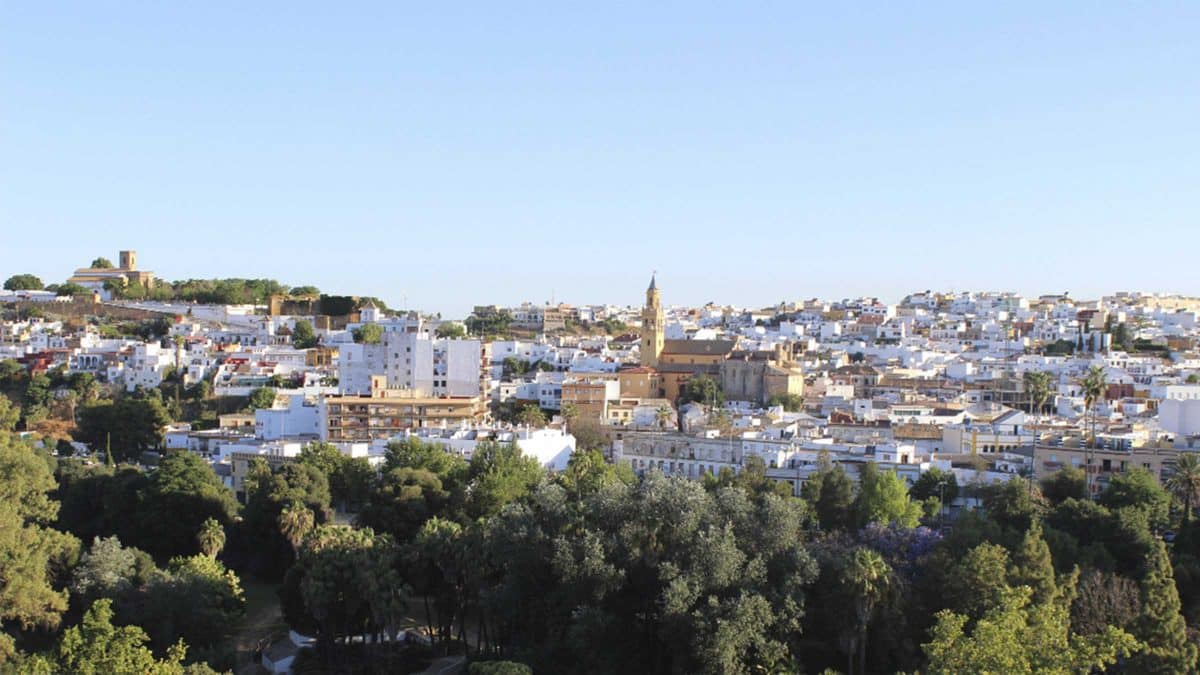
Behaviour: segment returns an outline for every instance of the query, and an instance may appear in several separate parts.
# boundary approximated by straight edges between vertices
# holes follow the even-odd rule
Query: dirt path
[[[278,585],[250,583],[246,587],[247,612],[234,636],[234,644],[236,655],[235,675],[256,675],[265,672],[254,659],[256,651],[261,647],[265,647],[269,639],[286,635],[287,627],[283,620],[277,594]]]

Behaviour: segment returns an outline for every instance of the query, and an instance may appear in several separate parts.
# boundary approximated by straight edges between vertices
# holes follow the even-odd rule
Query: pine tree
[[[1145,649],[1135,657],[1132,671],[1143,673],[1177,673],[1194,672],[1197,665],[1198,650],[1196,645],[1188,640],[1186,624],[1181,612],[1181,605],[1173,577],[1172,567],[1164,544],[1156,542],[1155,549],[1147,561],[1148,571],[1142,583],[1141,614],[1135,624],[1135,636],[1146,644]]]
[[[1036,519],[1025,535],[1021,545],[1012,555],[1012,564],[1009,571],[1009,582],[1011,586],[1027,585],[1033,592],[1032,601],[1037,604],[1050,602],[1057,598],[1058,592],[1051,554],[1048,546],[1042,535],[1042,526]]]

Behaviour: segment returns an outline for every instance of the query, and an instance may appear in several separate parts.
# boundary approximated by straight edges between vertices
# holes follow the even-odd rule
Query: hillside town
[[[0,36],[0,675],[1200,675],[1200,285],[1196,277],[1200,3],[267,3],[5,3]]]
[[[158,388],[168,399],[201,391],[214,399],[265,399],[261,407],[166,424],[156,450],[186,449],[207,459],[235,490],[250,458],[287,463],[310,441],[330,442],[346,455],[381,463],[387,443],[413,435],[442,444],[467,458],[477,439],[511,439],[548,469],[563,470],[581,435],[614,463],[697,479],[761,461],[771,479],[788,484],[795,495],[824,460],[843,465],[853,477],[866,461],[896,472],[911,485],[932,468],[953,474],[960,485],[1042,479],[1064,467],[1085,468],[1092,492],[1099,494],[1112,476],[1139,466],[1165,482],[1179,454],[1200,449],[1200,299],[1132,292],[1079,300],[1065,293],[1027,297],[1005,292],[913,292],[892,305],[875,298],[799,301],[761,308],[669,306],[657,279],[651,277],[641,305],[481,305],[461,321],[413,310],[391,311],[347,297],[339,314],[324,313],[331,300],[272,295],[265,304],[224,305],[114,297],[111,279],[151,287],[153,274],[136,271],[136,252],[123,251],[118,269],[80,269],[66,282],[91,292],[72,296],[39,289],[7,290],[0,298],[11,309],[0,324],[0,357],[31,375],[83,376],[127,396]],[[114,332],[110,312],[158,323],[161,331],[144,337]],[[65,383],[48,392],[55,401],[71,394]],[[84,453],[102,450],[76,443]]]
[[[165,281],[139,269],[135,251],[120,251],[118,267],[101,258],[52,285],[28,274],[10,276],[0,297],[0,423],[54,463],[64,510],[56,522],[92,545],[69,587],[82,599],[95,596],[80,575],[104,556],[141,555],[164,576],[109,589],[121,620],[171,628],[148,631],[156,654],[180,635],[210,651],[208,662],[252,672],[289,673],[319,661],[331,672],[336,653],[357,655],[355,671],[376,672],[390,657],[455,672],[470,654],[501,656],[512,638],[484,635],[489,613],[513,607],[437,575],[418,575],[403,556],[466,555],[467,537],[429,550],[437,527],[464,527],[498,547],[521,514],[574,494],[576,514],[603,530],[604,499],[647,500],[667,485],[690,485],[718,515],[731,489],[791,514],[779,536],[814,542],[790,559],[798,584],[813,584],[808,558],[844,575],[851,551],[891,550],[889,574],[956,580],[969,573],[941,559],[961,540],[982,541],[969,555],[993,554],[988,537],[1054,551],[1056,563],[1095,568],[1092,590],[1145,577],[1146,542],[1193,541],[1191,515],[1200,499],[1200,298],[1131,291],[1082,300],[1063,293],[1026,297],[1010,292],[913,292],[893,303],[874,298],[800,300],[758,308],[671,305],[668,281],[652,274],[639,296],[600,306],[526,302],[518,306],[477,305],[468,316],[451,320],[432,310],[392,309],[380,298],[332,295],[261,279]],[[296,579],[316,574],[323,545],[363,533],[400,557],[364,575],[402,574],[426,602],[423,621],[394,624],[361,615],[362,629],[323,622],[328,601]],[[184,583],[190,565],[211,565],[226,608],[213,615],[160,625],[151,596]],[[236,649],[243,613],[238,577],[225,564],[277,593],[280,627],[250,650]],[[818,609],[808,631],[834,642],[845,616]],[[857,663],[922,663],[914,651],[899,644]],[[791,648],[793,662],[832,663],[839,653],[828,647]],[[1180,585],[1186,616],[1200,616],[1200,586]],[[358,602],[372,604],[409,586],[367,586]],[[560,564],[559,554],[533,547],[527,564]],[[354,640],[394,645],[386,655],[349,649]],[[468,605],[429,609],[440,592]],[[1111,656],[1137,652],[1121,631]],[[562,661],[545,655],[522,657],[539,668]],[[496,558],[493,584],[513,583]],[[182,558],[198,528],[199,557]],[[906,573],[902,557],[926,553]],[[662,517],[679,518],[687,507],[675,504]],[[999,534],[973,535],[991,522]],[[691,647],[671,658],[698,659]],[[170,499],[200,499],[185,508]],[[321,642],[341,635],[342,648]]]

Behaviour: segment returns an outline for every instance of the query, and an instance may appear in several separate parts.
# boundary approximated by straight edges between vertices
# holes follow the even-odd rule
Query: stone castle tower
[[[640,353],[640,365],[651,367],[657,367],[659,363],[659,358],[664,346],[664,317],[660,293],[656,285],[656,277],[652,275],[652,279],[646,292],[646,301],[642,313],[642,323]]]

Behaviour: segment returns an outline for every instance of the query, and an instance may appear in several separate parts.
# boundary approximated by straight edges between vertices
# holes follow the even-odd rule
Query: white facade
[[[175,363],[174,350],[163,349],[158,343],[139,343],[134,346],[131,354],[125,360],[122,373],[126,390],[133,391],[139,386],[146,389],[158,387],[162,382],[166,369]]]
[[[535,429],[522,428],[508,429],[494,429],[470,427],[452,430],[419,429],[410,434],[424,441],[440,444],[448,451],[461,456],[469,462],[479,443],[488,441],[502,443],[515,442],[523,455],[535,458],[544,468],[555,471],[565,471],[572,453],[576,450],[576,440],[574,436],[560,429],[553,428]],[[377,442],[377,450],[381,452],[387,441]],[[403,436],[396,440],[403,440]]]
[[[482,354],[482,343],[478,340],[442,339],[431,337],[427,332],[394,330],[384,332],[380,344],[345,344],[340,347],[338,361],[339,387],[342,394],[369,395],[371,376],[386,375],[388,388],[418,390],[434,396],[475,396],[480,394],[480,369]]]
[[[1182,436],[1189,436],[1200,435],[1200,399],[1186,399],[1172,398],[1163,401],[1159,407],[1159,421],[1161,426],[1165,431]]]
[[[320,437],[320,422],[319,407],[314,403],[308,403],[303,395],[293,395],[288,397],[288,407],[280,409],[262,409],[255,411],[255,437],[264,440],[276,440],[303,437]]]

